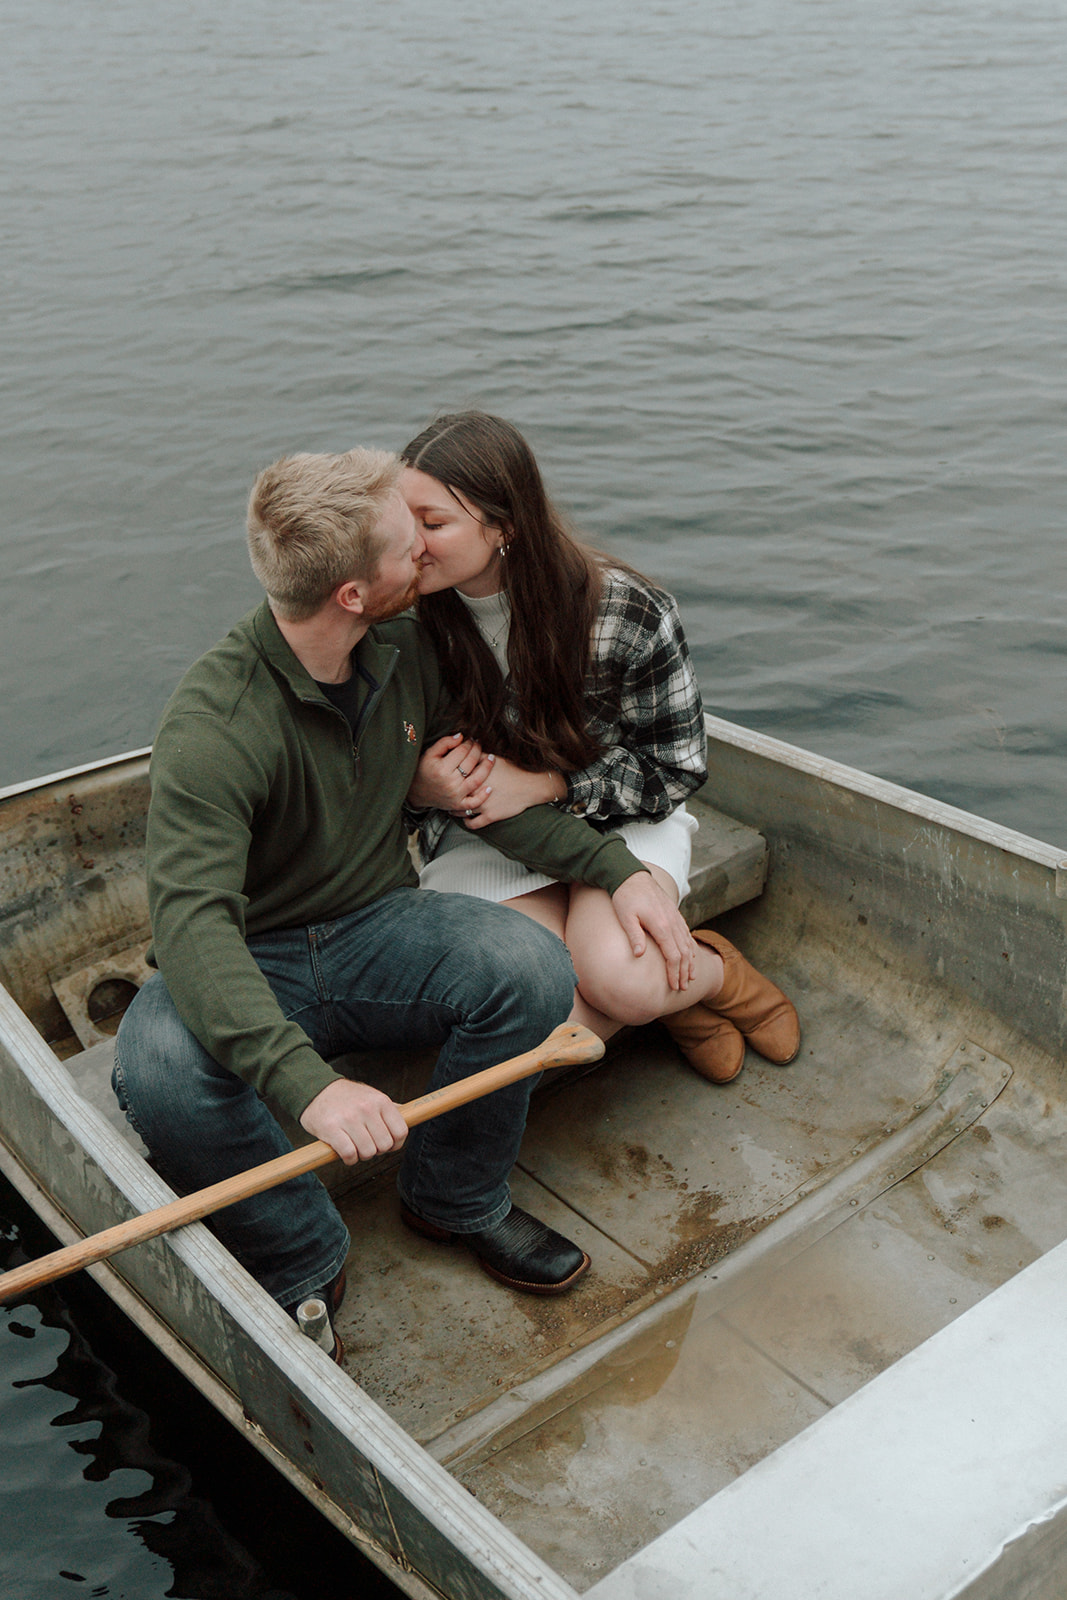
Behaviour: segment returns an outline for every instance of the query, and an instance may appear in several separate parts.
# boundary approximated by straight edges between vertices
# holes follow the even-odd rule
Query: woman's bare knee
[[[642,957],[635,957],[606,892],[577,884],[571,890],[565,935],[578,980],[578,991],[587,1004],[624,1025],[640,1026],[661,1016],[671,994],[662,955],[651,942]]]
[[[618,963],[602,961],[586,952],[571,950],[578,982],[578,993],[595,1009],[625,1025],[641,1026],[662,1015],[669,991],[663,962],[658,951],[649,951],[641,958],[634,958],[628,944]]]

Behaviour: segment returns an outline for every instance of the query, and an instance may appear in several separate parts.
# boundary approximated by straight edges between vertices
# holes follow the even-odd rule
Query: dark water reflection
[[[82,1277],[38,1292],[19,1304],[0,1307],[0,1433],[5,1463],[0,1479],[0,1594],[7,1600],[57,1600],[66,1595],[128,1600],[323,1600],[323,1596],[383,1600],[398,1592],[261,1459],[121,1316],[92,1283]],[[53,1248],[55,1244],[7,1184],[0,1180],[0,1271]]]

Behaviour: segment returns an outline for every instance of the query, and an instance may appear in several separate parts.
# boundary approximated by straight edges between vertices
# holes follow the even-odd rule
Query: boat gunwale
[[[1067,846],[1059,847],[865,771],[706,713],[705,726],[709,738],[793,769],[922,819],[1052,870],[1067,873]]]
[[[152,746],[146,746],[41,776],[41,777],[0,788],[0,803],[16,799],[53,786],[66,783],[76,778],[92,776],[127,763],[144,762],[151,755]]]

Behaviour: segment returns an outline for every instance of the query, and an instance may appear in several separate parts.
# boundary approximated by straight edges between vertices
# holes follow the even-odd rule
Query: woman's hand
[[[469,801],[459,808],[453,808],[453,815],[473,831],[518,814],[531,806],[549,803],[564,798],[567,784],[558,771],[530,772],[517,766],[506,758],[496,758],[492,771],[492,784],[486,786],[484,799],[477,803]]]
[[[488,794],[487,779],[493,771],[495,758],[491,755],[484,755],[479,744],[457,733],[441,738],[422,753],[406,802],[416,809],[431,807],[464,814],[482,804]]]

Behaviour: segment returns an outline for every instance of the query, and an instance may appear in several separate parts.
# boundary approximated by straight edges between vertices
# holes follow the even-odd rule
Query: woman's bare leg
[[[558,882],[538,889],[506,900],[501,903],[530,917],[563,940],[568,906],[568,886]]]
[[[671,990],[659,949],[651,941],[642,957],[635,957],[606,891],[589,886],[554,884],[502,902],[544,925],[567,943],[578,979],[575,1004],[568,1020],[585,1025],[606,1041],[623,1025],[640,1025],[686,1009],[701,1000],[714,998],[723,984],[723,967],[719,955],[701,944],[697,949],[694,980],[686,990]],[[645,866],[676,904],[678,900],[677,884],[662,868]]]
[[[569,906],[569,890],[566,884],[554,884],[502,902],[502,903],[527,915],[554,933],[566,943]],[[588,1004],[577,989],[574,1006],[567,1020],[585,1026],[606,1041],[622,1026],[621,1022],[612,1019]],[[605,895],[610,916],[614,917],[609,898]]]
[[[585,885],[556,885],[504,902],[539,921],[567,943],[579,982],[569,1020],[582,1023],[607,1041],[620,1027],[662,1019],[689,1063],[702,1076],[718,1083],[729,1083],[743,1067],[746,1039],[768,1059],[783,1065],[795,1057],[800,1044],[796,1012],[781,991],[750,967],[736,950],[732,954],[730,1002],[726,1012],[716,1015],[713,1004],[724,988],[723,956],[703,941],[697,941],[694,978],[685,990],[670,989],[663,957],[652,942],[641,957],[635,957],[606,892]],[[646,863],[646,868],[677,904],[677,888],[667,873]],[[744,1035],[734,1020],[747,1019]]]
[[[665,965],[657,947],[650,943],[642,957],[635,957],[606,891],[574,883],[570,888],[564,935],[579,981],[579,997],[598,1014],[614,1019],[614,1025],[640,1024],[687,1009],[699,1001],[714,999],[723,984],[722,958],[704,945],[698,945],[693,982],[684,990],[672,990],[668,984]],[[652,875],[677,904],[677,885],[661,867],[647,866]]]

